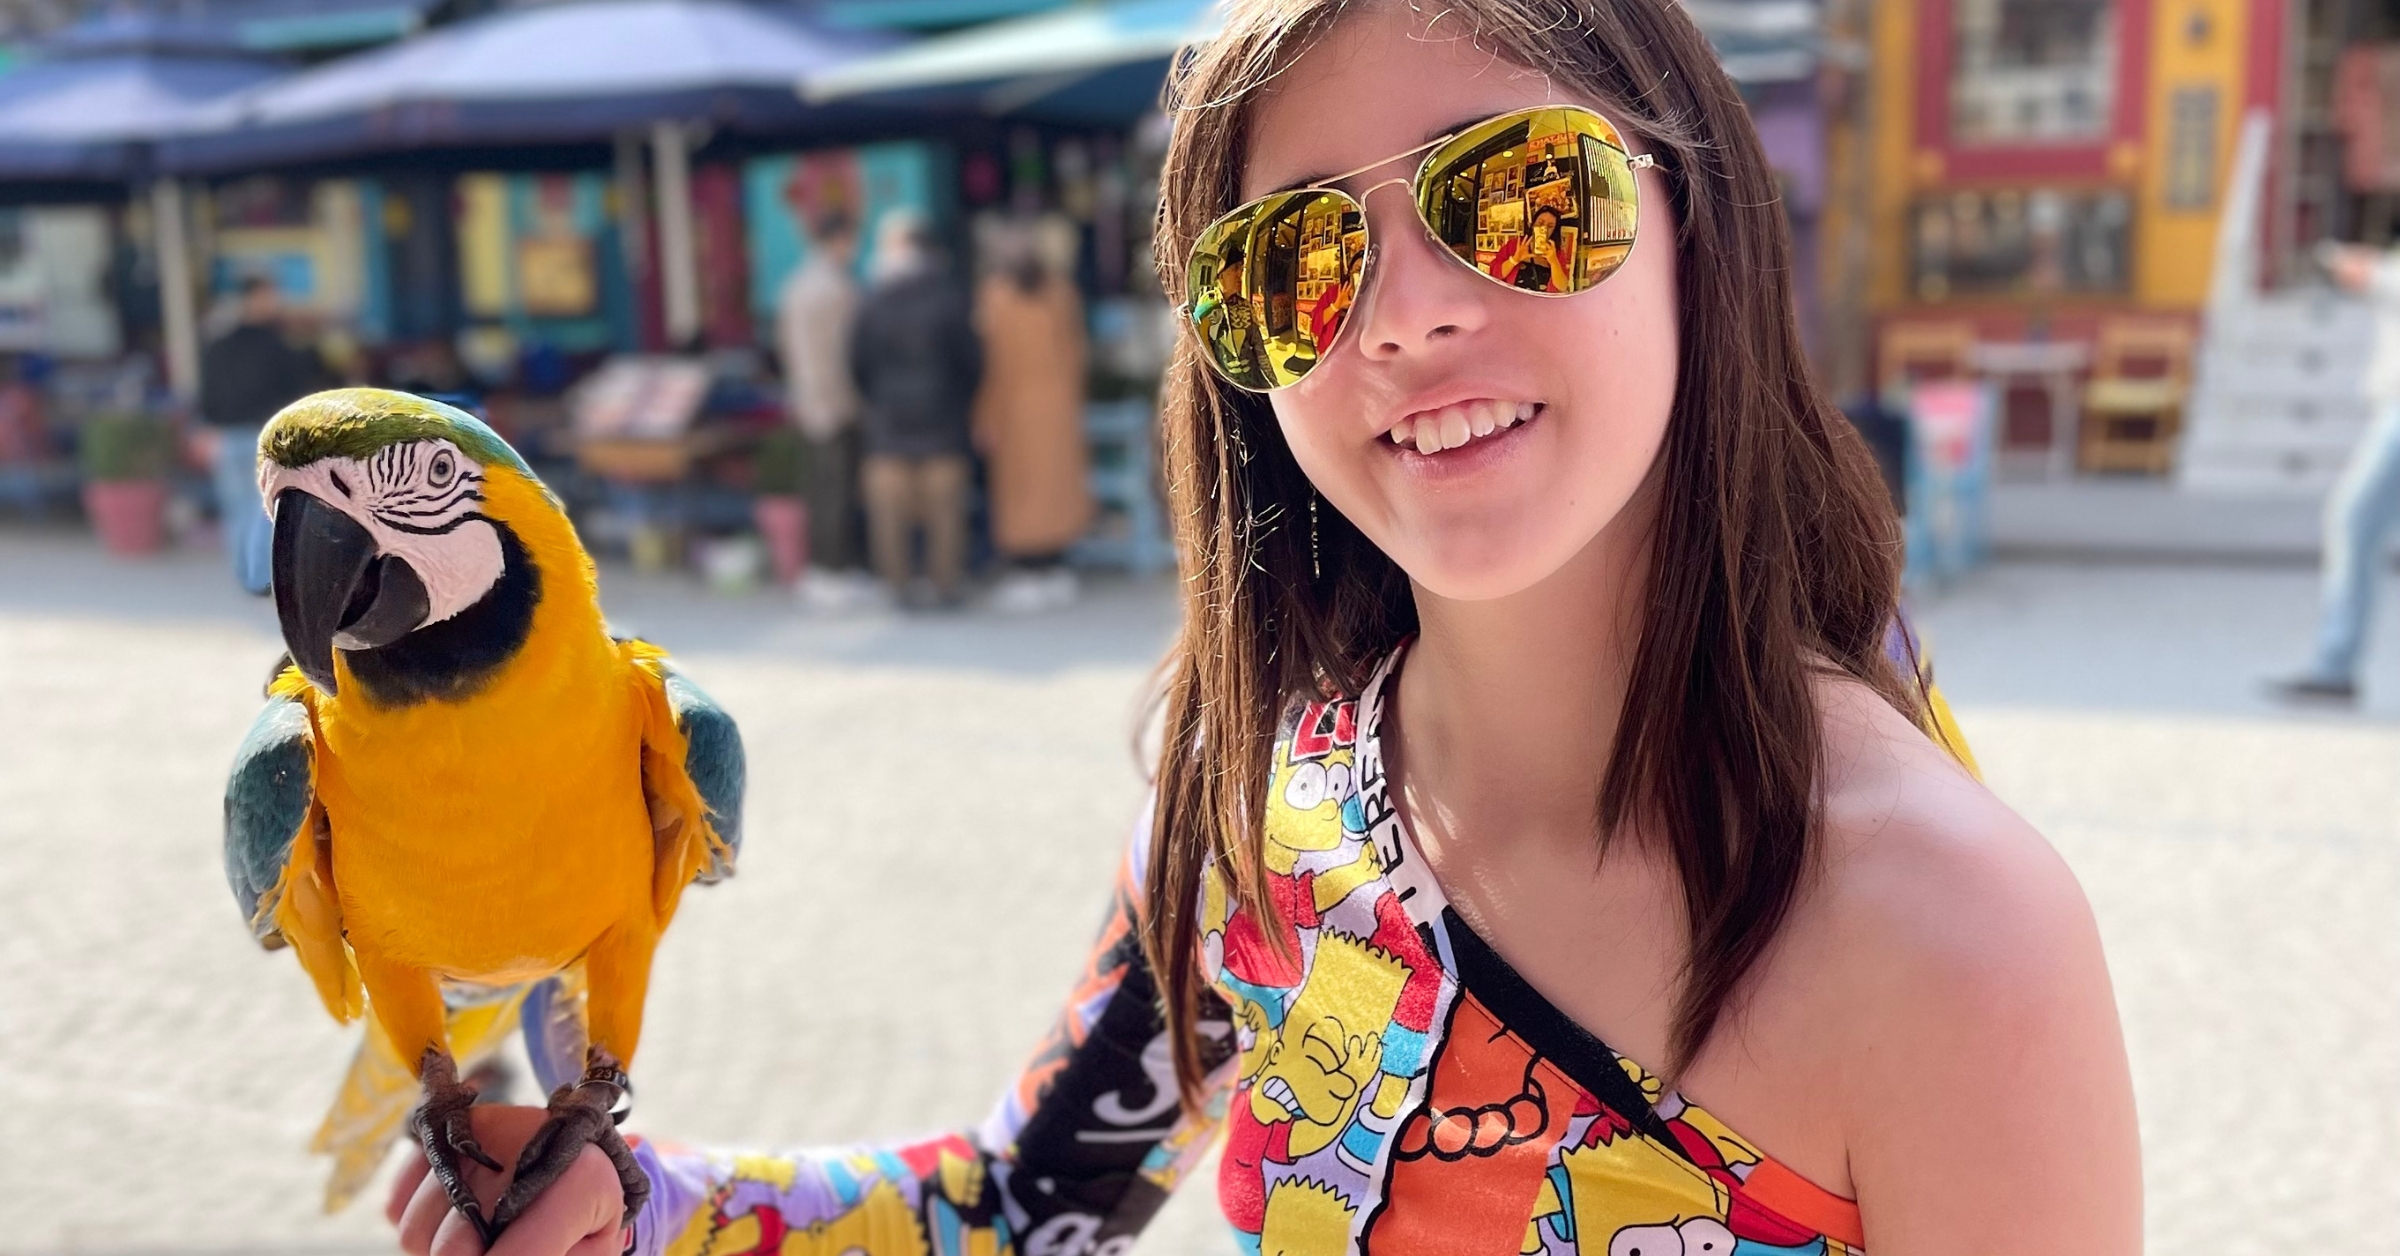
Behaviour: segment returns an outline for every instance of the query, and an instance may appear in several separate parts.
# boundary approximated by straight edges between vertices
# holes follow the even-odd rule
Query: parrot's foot
[[[474,1136],[469,1114],[479,1095],[474,1087],[458,1080],[455,1063],[445,1051],[428,1047],[419,1067],[425,1098],[412,1121],[432,1171],[457,1210],[467,1218],[487,1247],[498,1236],[498,1224],[487,1223],[465,1178],[462,1158],[473,1160],[498,1174],[504,1166],[484,1152]]]
[[[630,1083],[613,1055],[596,1045],[587,1052],[587,1070],[580,1081],[559,1087],[549,1099],[549,1117],[524,1146],[513,1179],[494,1209],[494,1233],[506,1227],[546,1188],[564,1174],[586,1145],[596,1146],[611,1159],[619,1178],[625,1202],[625,1220],[630,1224],[646,1201],[651,1185],[616,1126],[630,1106]]]

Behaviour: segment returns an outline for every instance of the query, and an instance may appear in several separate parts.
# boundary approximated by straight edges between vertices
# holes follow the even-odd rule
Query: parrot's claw
[[[465,1177],[462,1157],[478,1163],[498,1174],[505,1168],[481,1148],[473,1133],[469,1112],[479,1096],[475,1088],[458,1080],[455,1064],[447,1054],[429,1047],[419,1069],[426,1097],[413,1122],[431,1169],[456,1209],[469,1221],[487,1248],[498,1237],[499,1225],[487,1222]]]
[[[587,1054],[587,1071],[578,1082],[560,1086],[550,1097],[548,1118],[525,1145],[511,1182],[494,1208],[493,1231],[505,1229],[538,1195],[567,1171],[586,1145],[596,1146],[609,1157],[618,1175],[625,1202],[625,1220],[629,1223],[638,1215],[648,1196],[651,1183],[615,1126],[629,1106],[630,1083],[614,1058],[605,1050],[594,1046]]]

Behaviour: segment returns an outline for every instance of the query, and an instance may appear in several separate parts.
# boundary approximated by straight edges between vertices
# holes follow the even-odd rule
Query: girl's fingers
[[[595,1147],[586,1145],[559,1179],[546,1188],[508,1227],[493,1248],[490,1256],[617,1256],[624,1202],[615,1169],[605,1154]],[[457,1256],[476,1256],[470,1249],[461,1248]],[[434,1256],[453,1256],[448,1251],[437,1251]]]
[[[421,1151],[411,1148],[389,1194],[384,1211],[388,1222],[398,1227],[409,1204],[428,1175],[431,1166]]]
[[[431,1256],[484,1256],[485,1250],[481,1238],[471,1223],[454,1209],[449,1209],[445,1213],[434,1236],[430,1251]]]
[[[567,1251],[566,1256],[620,1256],[626,1250],[627,1238],[623,1226],[608,1226],[601,1232],[588,1236]]]
[[[448,1196],[437,1180],[427,1172],[419,1174],[417,1187],[407,1202],[397,1223],[400,1249],[409,1256],[428,1256],[433,1251],[439,1229],[453,1210]]]

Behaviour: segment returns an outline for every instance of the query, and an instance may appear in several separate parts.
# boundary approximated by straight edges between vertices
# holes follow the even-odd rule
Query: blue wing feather
[[[224,802],[224,859],[229,884],[246,921],[255,920],[264,899],[278,884],[295,838],[307,817],[311,801],[310,787],[311,735],[306,712],[296,700],[273,696],[254,720],[241,745],[227,781]],[[271,922],[259,921],[253,929],[261,941],[273,943],[278,937]]]
[[[669,667],[665,682],[670,709],[687,741],[686,770],[710,810],[715,829],[734,854],[738,855],[742,839],[741,815],[746,776],[746,762],[740,734],[733,718],[680,670]],[[706,883],[718,880],[729,873],[731,860],[713,863],[699,878]]]

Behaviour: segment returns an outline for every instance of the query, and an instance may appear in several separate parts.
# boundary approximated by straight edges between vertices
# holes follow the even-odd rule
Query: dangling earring
[[[1312,578],[1322,580],[1318,519],[1318,496],[1312,487],[1309,505],[1311,537]]]

